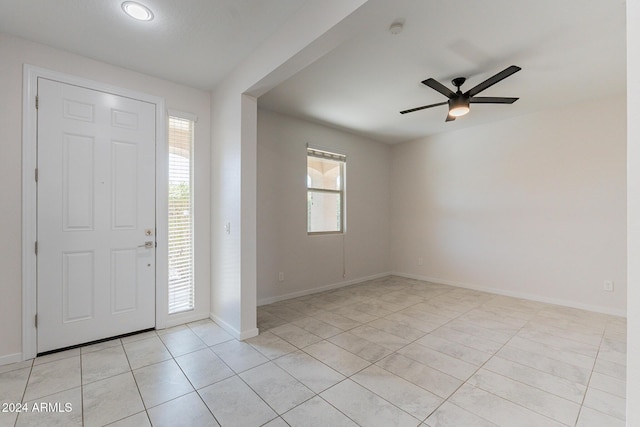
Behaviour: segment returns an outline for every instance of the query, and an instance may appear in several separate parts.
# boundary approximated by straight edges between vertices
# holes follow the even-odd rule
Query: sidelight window
[[[193,161],[194,121],[178,117],[170,116],[168,133],[169,151],[168,244],[168,279],[169,283],[168,302],[169,315],[194,309],[195,297],[194,277],[193,206]]]

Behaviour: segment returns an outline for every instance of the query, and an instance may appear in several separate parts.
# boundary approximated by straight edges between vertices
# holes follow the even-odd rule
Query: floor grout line
[[[123,417],[119,421],[143,412],[150,422],[149,410],[169,403],[195,392],[214,420],[220,424],[219,420],[200,394],[201,390],[235,376],[270,409],[277,415],[266,424],[279,419],[288,425],[282,416],[318,397],[352,422],[357,422],[338,407],[323,398],[322,393],[348,380],[416,420],[420,424],[424,424],[447,403],[483,420],[490,421],[464,406],[454,404],[449,400],[465,385],[473,386],[469,381],[491,361],[517,337],[545,347],[533,347],[533,349],[557,349],[567,355],[574,353],[586,357],[592,356],[574,350],[559,347],[554,339],[569,341],[584,345],[587,350],[592,344],[572,338],[584,335],[584,341],[594,329],[600,330],[600,337],[580,403],[526,382],[520,379],[511,378],[508,374],[489,369],[492,373],[507,379],[579,406],[575,421],[579,421],[583,411],[586,398],[605,340],[609,338],[620,343],[611,344],[612,359],[617,357],[619,345],[626,344],[620,332],[624,325],[618,318],[602,315],[589,317],[589,313],[583,310],[565,310],[561,307],[537,302],[529,310],[526,305],[527,301],[473,290],[461,290],[457,288],[412,280],[392,277],[388,280],[377,279],[346,287],[275,303],[269,312],[269,306],[258,307],[258,312],[263,309],[269,322],[278,326],[291,325],[320,340],[307,345],[302,345],[298,335],[289,338],[298,343],[297,345],[274,332],[273,336],[296,349],[270,357],[256,346],[246,342],[248,348],[266,359],[237,373],[212,347],[233,341],[242,342],[232,338],[210,346],[192,327],[196,324],[216,324],[210,320],[192,322],[173,332],[160,334],[156,330],[153,335],[124,343],[121,339],[119,346],[126,358],[130,374],[133,378],[137,393],[142,402],[143,411]],[[143,399],[140,386],[132,368],[130,356],[125,345],[154,338],[158,338],[170,358],[153,362],[137,368],[141,369],[171,360],[178,368],[180,373],[187,381],[192,391],[151,407]],[[401,408],[402,402],[392,397],[386,398],[358,382],[354,378],[373,366],[437,398],[440,402],[422,420]],[[269,402],[269,397],[263,397],[241,375],[251,370],[270,363],[281,370],[290,378],[310,391],[310,397],[279,414]],[[378,364],[384,359],[397,354],[419,365],[459,381],[460,385],[443,397],[409,379],[397,374]],[[278,360],[298,352],[344,377],[321,391],[316,392],[287,370],[279,366]],[[213,354],[233,375],[216,380],[198,390],[176,358],[206,350]],[[431,365],[400,354],[402,350],[414,344],[439,354],[474,366],[474,371],[463,380]],[[365,361],[367,365],[346,375],[322,360],[327,357],[319,358],[307,352],[308,347],[324,342],[330,344]],[[372,329],[363,329],[364,335],[354,334],[360,339],[373,344],[390,353],[378,358],[364,357],[330,340],[334,337],[366,326]],[[433,333],[447,327],[447,334],[458,332],[486,341],[483,331],[498,333],[509,337],[503,342],[488,340],[496,344],[496,351],[486,351],[466,344],[463,340],[457,341]],[[435,323],[418,317],[416,320],[435,327],[428,332],[412,328],[411,324],[387,318],[396,314],[403,314],[409,318],[405,311],[415,308],[429,317],[442,318],[447,321]],[[305,318],[315,319],[320,326],[327,325],[341,331],[325,338],[294,323]],[[80,348],[80,396],[82,426],[86,424],[86,416],[84,396],[85,386],[83,382],[86,374],[84,367],[85,355],[108,349],[109,347],[85,353]],[[169,335],[189,330],[206,347],[193,349],[191,333],[182,343],[178,338],[172,345],[179,355],[174,355],[165,342]],[[546,418],[558,422],[551,416],[525,406],[480,387],[485,392]],[[476,351],[479,356],[468,360],[477,360],[483,363],[470,362],[451,352],[457,348],[464,349],[468,348],[472,357]],[[35,358],[29,366],[29,371],[21,397],[22,402],[26,397],[36,363]],[[517,327],[507,333],[495,330],[482,324],[474,324],[474,319],[498,327],[503,323],[508,329]],[[523,363],[527,369],[545,373],[567,382],[579,384],[574,381]],[[315,316],[336,316],[336,322],[340,323],[340,317],[345,319],[340,328]],[[308,314],[287,305],[298,303],[304,304],[315,314]],[[518,304],[500,318],[501,306],[507,307],[511,300],[517,300]],[[455,321],[462,321],[480,329],[467,331],[461,330],[461,323]],[[395,337],[406,340],[398,345],[380,344],[389,339],[389,343],[396,341]],[[429,345],[420,341],[429,336],[437,338]],[[347,309],[356,310],[352,318],[343,315]],[[551,361],[571,366],[569,362],[547,357]],[[406,328],[407,333],[415,334],[409,338],[402,336],[402,328]],[[536,335],[521,336],[526,330],[540,335],[536,341]],[[480,352],[489,355],[483,362],[480,358]],[[36,365],[38,366],[53,363],[68,357]],[[127,372],[111,375],[102,381]],[[607,417],[612,415],[593,409]],[[616,376],[601,374],[620,381]],[[278,314],[283,315],[293,320],[282,319]],[[18,414],[13,425],[17,424],[20,418]],[[511,363],[521,364],[517,361],[506,359]],[[342,329],[348,324],[358,325]],[[545,336],[551,337],[550,341],[545,341]],[[377,322],[382,319],[390,323]],[[522,350],[532,354],[538,354],[527,350]],[[440,348],[440,342],[447,347]],[[626,398],[610,393],[621,399]],[[275,328],[265,328],[264,332]],[[227,354],[226,358],[235,356]],[[551,325],[555,321],[559,325]],[[268,342],[264,348],[268,350]]]

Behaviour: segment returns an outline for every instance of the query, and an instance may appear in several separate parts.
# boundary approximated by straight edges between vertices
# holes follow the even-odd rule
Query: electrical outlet
[[[417,262],[418,265],[420,266],[424,265],[424,261],[422,257],[418,257]]]
[[[604,281],[603,286],[603,291],[612,292],[614,291],[614,285],[613,281]]]
[[[281,282],[285,281],[284,280],[284,274],[283,272],[279,272],[278,275],[278,280]]]

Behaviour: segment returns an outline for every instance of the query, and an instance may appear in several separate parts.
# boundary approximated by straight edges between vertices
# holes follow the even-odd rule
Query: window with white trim
[[[312,234],[344,233],[345,189],[345,176],[346,156],[318,149],[307,148],[307,233]]]
[[[168,239],[168,313],[173,314],[193,310],[195,305],[193,233],[193,146],[195,121],[190,119],[175,117],[170,115],[168,135],[169,156]]]

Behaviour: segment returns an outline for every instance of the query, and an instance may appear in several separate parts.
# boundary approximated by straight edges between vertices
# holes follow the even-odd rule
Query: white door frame
[[[156,239],[157,242],[155,270],[156,284],[156,329],[165,328],[168,316],[167,310],[168,256],[167,248],[168,210],[168,192],[167,188],[168,176],[168,164],[168,147],[166,141],[166,114],[163,98],[86,79],[26,64],[23,70],[23,106],[22,155],[22,360],[35,358],[37,350],[37,331],[35,325],[35,318],[37,307],[37,259],[35,253],[35,245],[37,233],[37,188],[35,180],[35,170],[37,163],[37,112],[36,107],[37,79],[41,77],[72,85],[79,86],[151,103],[156,105]]]

